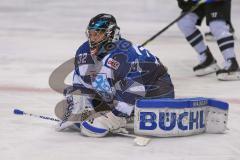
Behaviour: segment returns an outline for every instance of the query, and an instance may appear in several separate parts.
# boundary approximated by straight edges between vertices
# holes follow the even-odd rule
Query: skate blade
[[[218,63],[215,63],[203,69],[195,71],[195,75],[198,76],[202,76],[207,75],[213,73],[214,73],[220,69],[220,67],[216,64]]]
[[[219,74],[217,76],[218,80],[225,81],[235,81],[240,80],[240,71],[238,71],[236,72],[225,73]]]

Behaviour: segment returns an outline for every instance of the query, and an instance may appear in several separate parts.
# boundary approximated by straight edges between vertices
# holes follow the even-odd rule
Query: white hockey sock
[[[189,13],[180,20],[178,21],[178,25],[180,29],[183,33],[185,36],[187,40],[196,51],[199,55],[199,57],[200,63],[201,63],[206,60],[206,55],[203,53],[206,51],[207,47],[204,42],[203,39],[203,37],[200,31],[197,29],[196,25],[197,19],[198,21],[198,16],[194,13]]]
[[[234,45],[234,38],[232,34],[230,33],[227,25],[225,21],[220,20],[216,20],[211,22],[210,21],[209,27],[210,25],[210,29],[213,35],[217,41],[219,47],[221,52],[222,52],[223,56],[225,60],[226,61],[231,58],[237,57],[235,56]]]
[[[200,56],[198,56],[201,64],[203,62],[206,60],[207,56],[204,54],[207,49],[207,47],[204,42],[203,37],[200,31],[196,28],[196,29],[192,34],[185,38],[188,40],[188,41],[198,54]]]

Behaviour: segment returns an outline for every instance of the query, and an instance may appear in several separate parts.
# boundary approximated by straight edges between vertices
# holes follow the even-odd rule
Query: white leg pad
[[[227,128],[228,112],[227,110],[222,110],[217,108],[211,107],[209,107],[208,110],[206,121],[206,132],[209,133],[223,133],[225,132]]]
[[[91,137],[102,137],[106,136],[109,132],[115,133],[121,130],[121,128],[125,128],[126,126],[126,119],[123,117],[119,117],[115,116],[112,112],[107,112],[101,116],[87,121],[83,121],[81,127],[81,134]]]

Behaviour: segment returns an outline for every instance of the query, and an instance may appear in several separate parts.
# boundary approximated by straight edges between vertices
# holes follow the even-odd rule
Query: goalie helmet
[[[119,34],[120,29],[117,25],[116,20],[113,15],[102,13],[92,18],[89,23],[87,29],[86,33],[89,43],[91,49],[101,48],[102,45],[109,42],[113,42],[119,40],[120,36],[120,32]]]

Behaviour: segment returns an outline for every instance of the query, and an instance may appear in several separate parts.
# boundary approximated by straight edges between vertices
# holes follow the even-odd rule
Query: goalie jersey
[[[174,98],[174,88],[167,70],[157,57],[153,55],[146,49],[140,46],[134,45],[130,42],[124,39],[121,39],[117,41],[105,44],[99,51],[96,56],[91,55],[88,41],[82,44],[77,51],[75,58],[75,69],[73,77],[73,87],[79,89],[84,94],[92,94],[98,95],[102,101],[109,105],[113,112],[115,114],[119,116],[130,116],[134,109],[135,101],[138,99],[147,97],[156,98]]]

